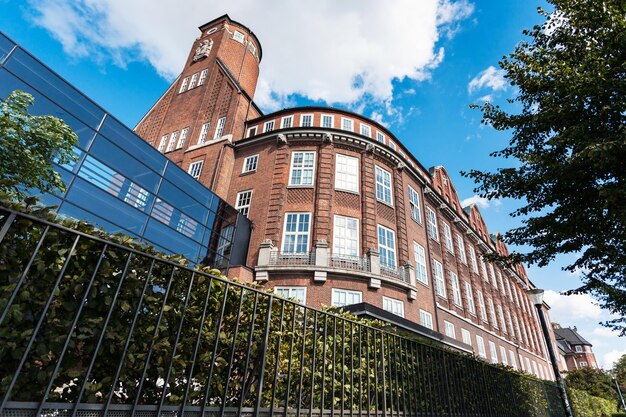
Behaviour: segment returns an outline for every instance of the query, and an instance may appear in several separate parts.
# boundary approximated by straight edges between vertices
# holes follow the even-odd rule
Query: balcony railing
[[[410,277],[406,268],[390,267],[392,266],[381,265],[380,270],[382,275],[389,278],[394,279],[410,284]]]
[[[270,265],[277,266],[298,266],[315,265],[315,252],[289,253],[282,253],[277,251],[273,251],[270,256]]]
[[[0,209],[0,330],[0,417],[161,417],[165,416],[264,417],[288,416],[327,417],[433,416],[460,417],[501,416],[565,416],[556,385],[497,368],[484,362],[435,347],[393,331],[315,309],[236,282],[13,211]],[[311,256],[298,258],[277,256],[275,260],[311,262]]]
[[[334,254],[330,256],[330,266],[334,268],[344,269],[365,272],[370,272],[370,265],[369,258],[365,257],[361,257],[344,255],[334,255]]]

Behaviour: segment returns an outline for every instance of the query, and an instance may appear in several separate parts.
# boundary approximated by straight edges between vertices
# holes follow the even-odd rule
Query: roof
[[[557,339],[562,339],[570,345],[584,345],[593,346],[585,339],[578,333],[576,327],[572,328],[562,328],[554,329],[554,332]]]

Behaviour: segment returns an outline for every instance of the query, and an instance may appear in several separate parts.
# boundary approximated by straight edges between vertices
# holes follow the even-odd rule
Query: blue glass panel
[[[99,132],[112,142],[116,144],[123,149],[145,163],[160,175],[164,170],[167,158],[146,142],[140,138],[127,127],[112,117],[108,115],[99,131]]]
[[[59,118],[65,121],[77,135],[80,148],[85,149],[93,139],[95,131],[90,128],[46,98],[37,91],[17,78],[5,69],[0,69],[0,97],[6,98],[11,92],[18,89],[26,92],[32,95],[35,99],[33,106],[30,107],[29,113],[35,115],[51,115]]]
[[[23,49],[18,48],[9,58],[4,66],[24,81],[61,106],[83,122],[94,129],[98,127],[103,117],[105,112],[97,106],[76,89],[56,74],[28,54]]]
[[[193,198],[166,180],[163,180],[159,189],[158,196],[175,204],[182,211],[196,220],[204,224],[209,210]]]
[[[108,221],[113,222],[133,233],[139,234],[147,219],[147,215],[137,209],[89,183],[81,178],[76,178],[72,186],[67,195],[67,200]]]
[[[126,230],[115,224],[105,220],[102,218],[94,214],[84,210],[66,201],[62,203],[62,204],[58,212],[62,217],[64,216],[78,220],[83,220],[99,228],[103,228],[108,233],[114,234],[117,233],[123,233],[137,239],[136,235]]]
[[[0,33],[0,62],[2,62],[6,57],[11,50],[15,45],[16,44],[9,39],[4,35],[5,34]]]
[[[169,163],[167,167],[164,177],[179,188],[192,195],[201,203],[207,205],[208,208],[212,203],[214,195],[209,189],[205,187],[179,167],[173,163]]]
[[[196,241],[200,242],[204,233],[204,226],[199,222],[184,214],[177,208],[163,200],[157,198],[151,212],[151,217],[157,220],[184,235]]]
[[[200,245],[168,227],[155,219],[150,219],[144,235],[146,239],[169,250],[170,251],[177,254],[181,254],[191,259],[196,259],[197,256],[200,249]]]
[[[103,162],[123,176],[139,184],[144,188],[152,192],[156,191],[161,176],[138,160],[138,159],[112,143],[102,136],[98,135],[89,153],[99,160]]]

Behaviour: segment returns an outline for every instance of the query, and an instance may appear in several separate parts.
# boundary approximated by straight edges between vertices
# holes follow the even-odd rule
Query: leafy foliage
[[[571,402],[572,409],[576,417],[614,417],[617,410],[616,402],[605,398],[594,396],[587,392],[575,389],[568,389],[568,396]]]
[[[615,391],[610,375],[601,369],[587,367],[584,367],[569,371],[565,379],[567,386],[573,389],[586,392],[593,396],[602,398],[613,401],[616,398]]]
[[[60,175],[53,170],[53,161],[64,164],[74,160],[72,148],[77,141],[77,136],[65,122],[53,116],[33,116],[28,113],[29,107],[33,105],[34,99],[32,95],[16,90],[5,99],[0,99],[0,167],[0,191],[10,193],[18,199],[22,199],[26,197],[25,189],[32,188],[45,192],[56,190],[65,190],[65,185]]]
[[[620,357],[615,363],[613,367],[612,371],[620,387],[622,394],[626,394],[626,354]]]
[[[519,111],[510,112],[489,102],[477,107],[483,112],[483,122],[498,130],[510,132],[511,140],[504,149],[491,153],[494,157],[515,159],[512,167],[500,168],[493,172],[474,170],[463,174],[477,181],[476,191],[486,198],[513,198],[525,201],[524,205],[511,214],[524,217],[523,225],[507,232],[503,237],[507,243],[532,246],[529,253],[515,253],[506,259],[515,262],[526,262],[545,266],[559,254],[575,254],[578,258],[565,270],[582,272],[584,285],[574,291],[594,294],[600,299],[602,306],[621,316],[605,324],[626,334],[626,207],[626,68],[626,4],[621,0],[548,0],[555,7],[552,13],[539,9],[539,13],[546,19],[544,24],[523,32],[530,38],[519,43],[513,53],[499,61],[506,77],[518,93],[512,102]]]
[[[556,386],[450,351],[426,344],[386,328],[382,322],[361,320],[336,310],[317,311],[262,292],[256,286],[229,281],[216,270],[183,268],[184,260],[154,252],[122,236],[108,236],[84,223],[65,219],[62,224],[141,249],[137,253],[84,236],[77,240],[74,231],[52,227],[31,218],[19,217],[13,221],[0,245],[0,314],[7,313],[0,323],[0,398],[15,380],[9,398],[14,401],[46,401],[100,404],[141,405],[243,407],[306,409],[418,411],[439,415],[461,413],[533,416],[561,414]],[[50,220],[53,215],[45,209],[31,208],[29,212]],[[0,209],[0,229],[9,217]],[[155,254],[158,258],[143,256],[144,252]]]

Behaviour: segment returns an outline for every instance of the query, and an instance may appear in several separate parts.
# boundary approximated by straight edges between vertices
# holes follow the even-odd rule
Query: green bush
[[[603,398],[593,396],[584,391],[573,389],[568,389],[568,394],[575,417],[607,417],[616,416],[615,412],[617,411],[617,403]]]

